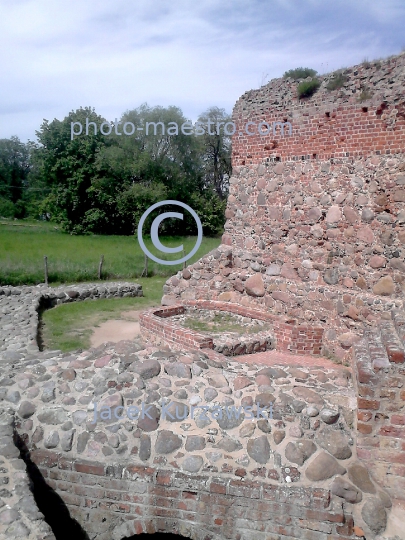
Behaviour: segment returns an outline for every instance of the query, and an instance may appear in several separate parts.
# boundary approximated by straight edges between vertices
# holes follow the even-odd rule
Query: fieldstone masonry
[[[119,540],[144,532],[174,532],[198,540],[332,540],[377,539],[402,540],[403,526],[395,528],[394,518],[404,523],[405,487],[404,299],[405,241],[405,54],[376,63],[346,69],[347,80],[340,89],[329,92],[326,87],[331,76],[321,77],[321,88],[313,97],[300,101],[296,96],[297,81],[278,79],[241,97],[234,109],[233,171],[222,246],[166,281],[161,308],[144,312],[140,319],[143,338],[65,355],[58,351],[37,351],[37,309],[76,299],[72,288],[51,291],[40,288],[4,288],[0,300],[2,310],[0,408],[0,538],[55,538],[31,497],[32,472],[36,467],[46,484],[61,498],[75,524],[94,540]],[[251,363],[250,344],[233,356],[220,355],[211,338],[180,326],[178,318],[187,309],[218,310],[270,323],[268,344],[277,359],[265,367]],[[291,121],[293,136],[245,136],[241,127],[248,121],[257,122]],[[126,284],[102,290],[94,285],[78,288],[78,298],[117,294],[139,295],[140,289]],[[144,403],[150,414],[133,420],[126,412]],[[191,413],[191,406],[208,405],[208,415]],[[228,412],[250,406],[256,417]],[[272,411],[258,416],[261,405]],[[252,347],[265,347],[259,338]]]

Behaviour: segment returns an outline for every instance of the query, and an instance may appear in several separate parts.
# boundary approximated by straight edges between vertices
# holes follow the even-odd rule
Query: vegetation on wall
[[[299,84],[297,89],[298,97],[300,98],[309,97],[313,95],[318,89],[320,86],[320,81],[317,79],[313,79],[309,81],[304,81]]]
[[[342,88],[346,82],[347,82],[348,78],[342,71],[337,71],[333,73],[333,78],[330,79],[326,86],[326,89],[330,91],[336,90]]]
[[[283,77],[286,78],[292,78],[295,80],[308,78],[306,77],[315,77],[317,73],[317,71],[310,68],[309,68],[297,67],[299,68],[291,69],[289,70],[284,73]]]

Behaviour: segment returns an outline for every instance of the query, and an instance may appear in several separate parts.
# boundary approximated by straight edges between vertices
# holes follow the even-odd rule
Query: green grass
[[[0,224],[0,285],[38,284],[44,282],[44,256],[48,257],[49,284],[97,280],[100,257],[104,255],[102,278],[112,280],[124,280],[138,278],[141,274],[144,267],[144,255],[135,236],[107,236],[97,235],[73,236],[63,232],[52,223],[21,220],[15,221],[1,219]],[[160,237],[161,243],[169,247],[175,247],[183,244],[185,253],[189,253],[195,244],[196,237]],[[182,268],[182,264],[169,266],[156,263],[149,259],[148,268],[148,275],[168,276],[172,275]],[[191,264],[219,245],[221,239],[204,237],[199,250],[186,264]],[[182,254],[163,254],[155,249],[147,236],[145,242],[147,248],[156,256],[164,260],[172,260],[182,257]]]
[[[155,276],[150,278],[139,278],[135,281],[142,285],[144,297],[128,298],[102,299],[94,301],[81,301],[61,305],[43,312],[41,320],[41,327],[42,341],[44,349],[61,350],[65,352],[81,349],[86,349],[90,347],[90,338],[94,327],[107,320],[121,318],[121,312],[128,310],[140,310],[161,304],[162,288],[167,278]]]
[[[251,326],[241,326],[231,315],[225,314],[216,314],[211,321],[203,320],[199,319],[194,316],[190,316],[185,319],[184,325],[188,328],[198,331],[213,334],[225,332],[237,332],[239,335],[255,333],[268,329],[269,325],[263,325],[263,326],[255,324]]]
[[[363,88],[358,98],[358,100],[360,103],[368,100],[372,98],[372,94],[370,90],[367,88]]]

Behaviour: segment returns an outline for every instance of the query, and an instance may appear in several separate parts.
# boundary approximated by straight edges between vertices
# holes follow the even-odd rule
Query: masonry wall
[[[250,481],[206,475],[193,475],[177,471],[128,464],[118,465],[61,457],[52,451],[39,450],[32,452],[32,459],[38,466],[48,485],[57,491],[68,508],[71,516],[81,524],[89,535],[96,534],[98,540],[115,540],[141,533],[172,532],[199,540],[233,539],[238,540],[252,538],[252,531],[256,540],[275,540],[281,537],[286,540],[297,538],[311,540],[340,540],[354,538],[352,516],[344,507],[327,489],[306,487],[290,487],[271,484],[264,481]]]
[[[357,455],[367,466],[376,482],[388,492],[392,499],[405,501],[405,392],[403,388],[405,373],[405,367],[401,360],[397,363],[390,363],[386,361],[385,351],[378,344],[372,335],[368,334],[365,339],[354,346],[354,369],[357,382]]]
[[[217,299],[247,305],[260,305],[276,314],[291,317],[303,324],[324,326],[323,352],[343,361],[348,360],[347,350],[353,345],[346,333],[360,334],[363,328],[391,318],[390,309],[403,307],[405,266],[405,53],[379,63],[359,65],[344,71],[346,81],[341,88],[331,91],[326,89],[334,74],[320,77],[321,87],[311,98],[299,99],[297,93],[298,82],[291,79],[276,79],[259,89],[245,93],[234,106],[233,120],[237,127],[233,140],[233,169],[226,212],[227,219],[221,247],[168,281],[165,288],[164,304],[193,299]],[[244,132],[247,121],[257,124],[264,121],[271,126],[275,122],[291,122],[292,136],[285,130],[283,137],[278,126],[275,134],[249,136]]]
[[[205,335],[180,326],[170,321],[171,316],[184,312],[184,306],[209,310],[217,310],[237,314],[242,316],[269,322],[272,326],[276,342],[276,350],[301,354],[320,355],[323,328],[299,324],[294,320],[283,319],[268,312],[247,307],[232,303],[208,300],[189,300],[183,302],[182,306],[163,307],[158,309],[154,308],[141,314],[140,319],[140,326],[142,335],[152,342],[165,342],[176,347],[184,347],[202,349],[213,349],[213,340]],[[260,348],[254,351],[267,350],[265,341]],[[245,350],[238,353],[243,354]]]
[[[299,99],[297,93],[298,82],[291,79],[274,79],[260,89],[246,92],[235,104],[233,119],[237,128],[232,140],[233,167],[260,163],[268,159],[284,161],[295,160],[328,160],[332,158],[361,157],[368,155],[388,155],[403,152],[405,145],[405,107],[403,90],[405,53],[376,63],[366,63],[343,70],[346,81],[341,88],[331,91],[327,88],[335,74],[318,77],[321,84],[320,89],[310,98]],[[265,120],[271,127],[274,122],[291,122],[293,135],[282,137],[280,127],[266,135],[247,135],[245,126],[248,121],[257,124]],[[257,127],[249,126],[248,131],[257,131]]]

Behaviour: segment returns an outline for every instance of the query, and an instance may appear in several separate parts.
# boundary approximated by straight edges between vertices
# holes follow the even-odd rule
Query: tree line
[[[141,128],[149,122],[168,124],[173,121],[179,126],[188,121],[179,107],[152,107],[145,104],[125,112],[120,119],[121,123],[129,122],[139,127],[132,136],[119,136],[114,129],[108,137],[99,130],[88,130],[88,135],[71,137],[71,122],[83,124],[93,122],[98,126],[107,121],[89,106],[72,111],[62,120],[44,121],[36,133],[37,142],[22,143],[17,136],[0,140],[0,217],[49,219],[60,224],[64,230],[73,234],[111,234],[134,235],[141,216],[152,204],[164,200],[177,200],[187,204],[196,211],[202,222],[204,234],[213,235],[220,233],[225,220],[224,213],[231,169],[231,139],[222,130],[205,130],[203,135],[185,134],[180,129],[178,135],[170,135],[158,128],[146,134]],[[160,231],[164,234],[195,234],[195,225],[192,217],[185,211],[185,220],[169,219],[162,222]],[[211,107],[199,116],[198,120],[202,125],[224,123],[232,120],[223,108]]]

